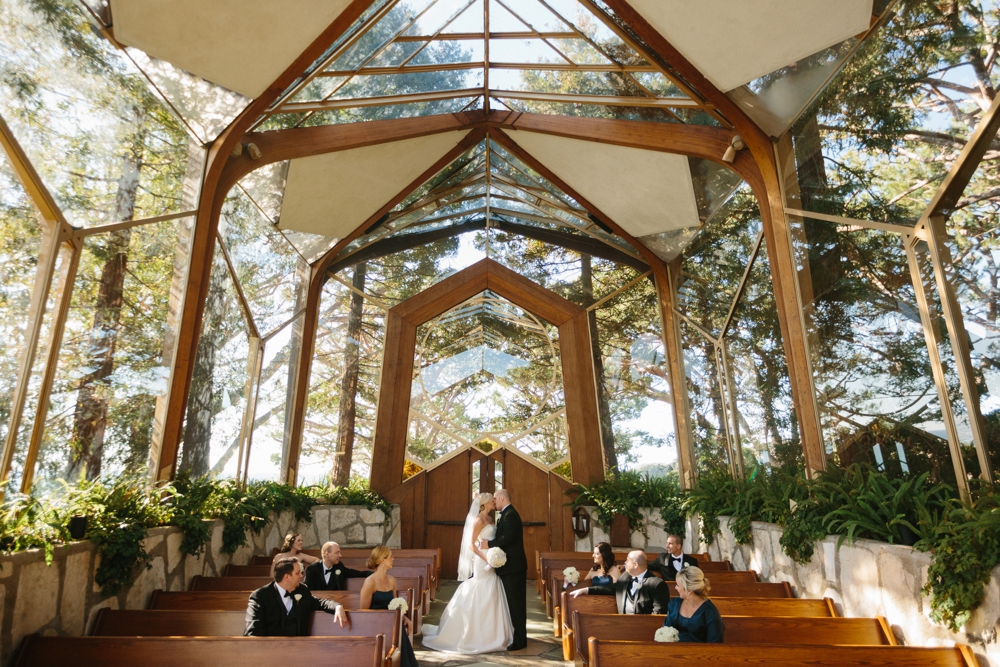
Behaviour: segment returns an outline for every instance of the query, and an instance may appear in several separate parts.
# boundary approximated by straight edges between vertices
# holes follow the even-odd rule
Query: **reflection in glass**
[[[231,477],[236,476],[239,460],[241,427],[246,414],[246,388],[250,363],[250,346],[246,323],[239,304],[237,291],[217,245],[210,276],[205,308],[187,406],[185,427],[177,465],[178,471],[189,471],[192,476]]]
[[[71,224],[85,226],[148,217],[181,210],[182,187],[188,160],[188,136],[180,122],[159,102],[131,61],[98,34],[79,5],[69,0],[35,3],[24,0],[11,0],[0,7],[0,32],[5,36],[0,46],[0,111]]]
[[[697,468],[701,473],[722,469],[729,470],[728,439],[726,424],[726,409],[724,405],[714,343],[706,338],[686,321],[680,323],[687,388],[692,416],[692,430]]]
[[[902,474],[902,462],[895,444],[901,445],[908,470],[915,473],[930,471],[935,478],[946,481],[955,479],[917,302],[900,235],[808,219],[791,225],[800,272],[800,283],[813,362],[814,378],[826,447],[831,460],[844,467],[858,461],[876,464],[874,445],[879,443],[884,468],[894,474]]]

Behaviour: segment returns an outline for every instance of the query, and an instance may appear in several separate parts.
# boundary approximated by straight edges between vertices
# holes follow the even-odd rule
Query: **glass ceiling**
[[[594,116],[629,117],[662,122],[720,123],[721,117],[685,84],[640,55],[633,40],[590,0],[389,0],[379,3],[275,102],[258,124],[262,130],[489,108],[558,113]]]

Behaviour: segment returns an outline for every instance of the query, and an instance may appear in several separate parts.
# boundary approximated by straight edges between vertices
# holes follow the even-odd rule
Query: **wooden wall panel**
[[[471,452],[468,451],[425,473],[429,490],[426,499],[426,544],[432,547],[440,547],[442,551],[441,574],[442,578],[455,578],[457,574],[457,564],[464,524],[471,504]]]

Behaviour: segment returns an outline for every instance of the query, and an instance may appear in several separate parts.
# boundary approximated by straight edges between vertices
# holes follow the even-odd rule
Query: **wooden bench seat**
[[[270,565],[238,565],[228,564],[223,572],[223,576],[229,577],[233,576],[238,577],[255,577],[270,576]]]
[[[799,667],[806,665],[817,667],[959,667],[978,667],[978,662],[969,648],[963,645],[946,648],[934,648],[899,646],[866,646],[788,645],[772,644],[765,647],[745,644],[729,644],[631,642],[615,640],[601,640],[594,638],[588,642],[589,667],[648,667],[652,665],[711,665],[715,667],[744,665],[756,667]]]
[[[898,643],[884,618],[816,618],[724,616],[726,643],[761,644],[869,645],[894,646]],[[574,649],[578,663],[588,664],[588,641],[590,637],[628,641],[650,641],[666,619],[664,615],[638,615],[624,621],[619,614],[588,614],[575,611],[573,619]]]
[[[222,665],[285,665],[291,657],[296,663],[306,665],[340,665],[384,667],[383,661],[385,637],[236,637],[44,637],[30,634],[23,642],[12,665],[16,667],[65,667],[69,665],[101,665],[105,667],[215,667]]]
[[[104,608],[98,611],[90,636],[95,636],[222,637],[242,636],[245,629],[245,612],[235,611],[173,610],[116,610]],[[357,637],[374,637],[381,635],[387,637],[384,646],[386,667],[399,664],[399,648],[402,618],[398,610],[357,610],[348,612],[350,622],[348,627],[341,627],[332,615],[323,613],[313,613],[309,636],[334,637],[346,636]]]
[[[831,599],[761,598],[731,597],[711,597],[722,616],[784,617],[814,618],[837,617],[838,615]],[[575,643],[573,630],[571,626],[574,612],[590,614],[617,614],[617,606],[615,598],[611,596],[593,596],[589,595],[571,598],[564,592],[561,597],[561,603],[556,617],[561,623],[560,632],[565,660],[572,660],[575,652]]]

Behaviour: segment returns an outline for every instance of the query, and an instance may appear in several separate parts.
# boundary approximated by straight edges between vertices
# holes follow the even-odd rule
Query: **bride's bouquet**
[[[388,605],[388,609],[391,610],[400,609],[402,615],[407,614],[408,610],[408,604],[405,598],[400,597],[396,597],[391,600]]]
[[[575,567],[571,566],[564,569],[563,573],[566,582],[570,584],[575,585],[579,582],[580,575],[579,571]]]
[[[679,641],[679,634],[677,629],[669,626],[662,626],[654,633],[654,641],[659,642],[670,643]]]
[[[487,552],[487,561],[490,566],[495,569],[501,567],[505,564],[507,559],[506,554],[500,547],[492,547]]]

